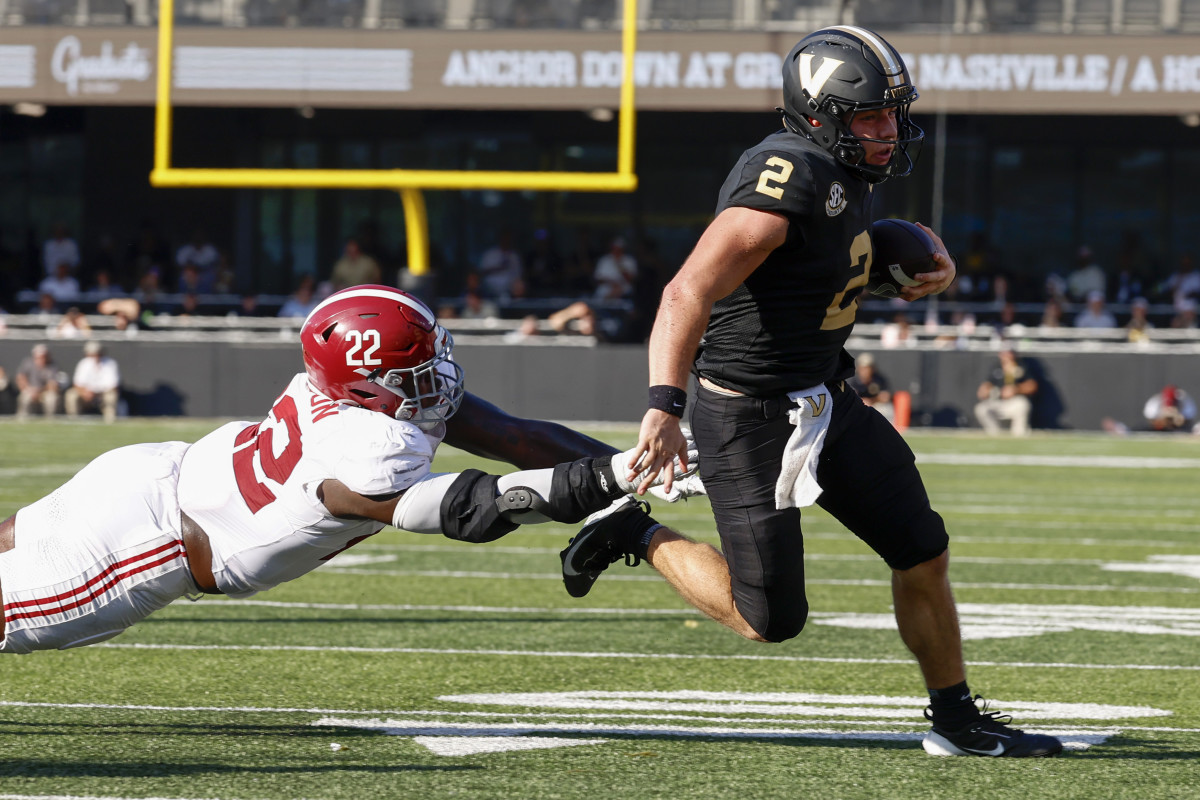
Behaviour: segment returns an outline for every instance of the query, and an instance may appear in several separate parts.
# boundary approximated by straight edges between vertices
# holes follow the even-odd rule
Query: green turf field
[[[1036,761],[930,757],[921,750],[923,686],[892,621],[887,569],[821,510],[805,511],[811,622],[798,639],[777,646],[748,643],[691,612],[648,567],[613,566],[585,600],[573,600],[561,589],[558,554],[572,530],[554,525],[527,528],[487,546],[387,531],[343,554],[320,572],[251,600],[181,601],[107,645],[4,659],[0,693],[0,798],[67,797],[281,800],[332,798],[823,798],[1197,798],[1200,788],[1200,441],[1186,437],[1121,439],[1067,434],[1016,440],[918,432],[910,435],[936,506],[947,519],[972,688],[1011,710],[1025,727],[1060,733],[1071,749],[1056,759]],[[214,422],[123,422],[116,424],[0,423],[0,518],[49,491],[95,455],[120,443],[199,438]],[[656,517],[707,541],[716,541],[706,502],[655,505]],[[454,471],[477,462],[446,448],[437,467]],[[597,434],[623,446],[635,438],[630,429]]]

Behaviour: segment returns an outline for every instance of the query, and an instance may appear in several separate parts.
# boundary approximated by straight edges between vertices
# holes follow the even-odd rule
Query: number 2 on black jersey
[[[761,173],[756,187],[756,191],[778,200],[782,200],[784,189],[780,186],[772,186],[771,183],[785,184],[789,179],[794,169],[793,163],[778,156],[773,156],[765,162],[768,167],[775,167],[779,170],[764,169]]]
[[[841,291],[835,294],[831,303],[826,310],[826,314],[821,326],[821,330],[835,330],[854,324],[857,308],[857,298],[868,282],[869,270],[872,258],[872,250],[869,230],[864,230],[852,241],[849,252],[851,276],[846,285]]]

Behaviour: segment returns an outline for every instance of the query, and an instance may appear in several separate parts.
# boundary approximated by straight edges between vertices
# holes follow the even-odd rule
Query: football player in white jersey
[[[491,542],[527,522],[576,522],[632,491],[638,483],[626,477],[627,455],[550,423],[524,423],[475,398],[478,418],[454,439],[476,452],[541,465],[549,455],[609,453],[499,477],[476,470],[443,474],[431,472],[432,459],[464,397],[463,371],[452,359],[452,340],[423,302],[402,291],[384,286],[358,286],[333,294],[310,313],[300,333],[306,371],[293,377],[261,423],[230,422],[192,444],[177,442],[126,446],[98,457],[60,488],[0,523],[0,604],[5,618],[0,652],[17,653],[82,646],[110,639],[179,597],[209,592],[243,598],[306,574],[389,524],[414,532],[436,533],[468,542]],[[506,443],[477,433],[491,419],[504,431],[531,431],[534,442],[509,435]]]

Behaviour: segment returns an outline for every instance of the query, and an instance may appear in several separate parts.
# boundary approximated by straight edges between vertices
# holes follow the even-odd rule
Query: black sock
[[[974,702],[967,683],[964,681],[953,686],[941,689],[929,689],[931,721],[939,727],[954,730],[965,727],[979,717],[980,713]]]
[[[646,560],[649,546],[652,539],[656,531],[663,527],[660,523],[654,522],[643,531],[632,541],[630,551],[634,555],[640,560]]]

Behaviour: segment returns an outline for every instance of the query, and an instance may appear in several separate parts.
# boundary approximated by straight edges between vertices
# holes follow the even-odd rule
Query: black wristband
[[[687,392],[683,389],[669,385],[657,385],[649,387],[648,408],[660,410],[678,417],[682,417],[687,404]]]

